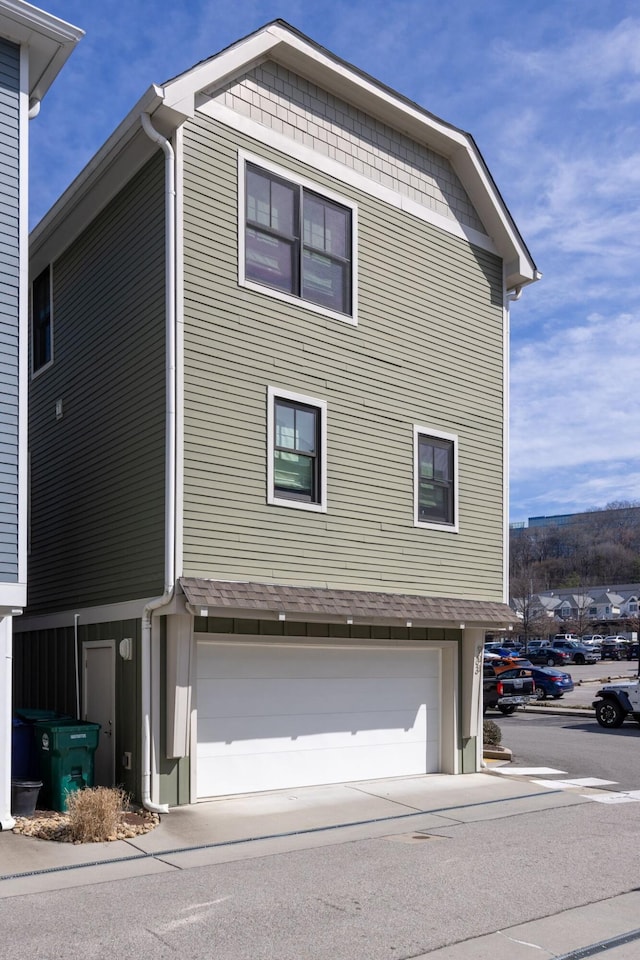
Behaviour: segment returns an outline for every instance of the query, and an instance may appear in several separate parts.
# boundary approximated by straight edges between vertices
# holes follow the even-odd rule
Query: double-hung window
[[[414,427],[414,521],[416,526],[435,527],[457,532],[457,438],[453,435],[418,427]]]
[[[31,344],[32,356],[32,372],[36,372],[51,362],[53,353],[52,332],[51,289],[51,272],[48,265],[33,282],[32,289],[32,311],[31,324],[32,340]]]
[[[268,503],[324,512],[326,508],[326,402],[270,387],[268,393]]]
[[[354,322],[353,206],[341,203],[305,183],[298,182],[269,168],[247,161],[244,165],[244,198],[243,247],[241,251],[241,281],[247,284],[256,284],[283,298],[302,302],[313,309]]]

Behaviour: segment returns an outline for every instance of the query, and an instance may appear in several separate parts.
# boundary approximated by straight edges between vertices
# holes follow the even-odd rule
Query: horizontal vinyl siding
[[[31,543],[29,577],[29,609],[34,612],[121,601],[153,595],[162,590],[164,529],[164,245],[163,162],[158,153],[53,265],[53,324],[54,358],[52,365],[33,379],[31,394]],[[63,418],[55,420],[56,401],[62,400]]]
[[[18,439],[19,417],[19,288],[20,276],[19,243],[20,162],[19,151],[19,92],[20,52],[19,47],[0,39],[0,582],[17,582],[19,577],[18,564],[18,464],[19,456]]]
[[[187,575],[482,598],[502,598],[503,394],[502,261],[421,221],[209,121],[196,119],[185,137],[185,359],[184,566]],[[237,286],[237,149],[239,145],[358,203],[358,251],[359,303],[357,328]],[[320,514],[266,505],[266,393],[268,384],[328,401],[328,512]],[[459,535],[413,527],[413,424],[459,434]]]

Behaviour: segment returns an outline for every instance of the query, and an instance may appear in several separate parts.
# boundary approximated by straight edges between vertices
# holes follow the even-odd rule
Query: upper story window
[[[241,157],[241,174],[244,191],[244,202],[241,217],[240,282],[250,286],[256,285],[273,295],[349,322],[355,322],[355,270],[354,257],[355,207],[269,164],[258,164]]]
[[[414,522],[416,526],[432,527],[457,532],[458,527],[457,512],[457,436],[451,435],[415,426],[414,431]]]
[[[32,373],[36,372],[51,362],[53,354],[52,331],[51,286],[51,271],[48,265],[32,283],[32,322],[31,326],[32,334]]]
[[[326,508],[326,402],[269,387],[268,395],[268,503],[324,512]]]

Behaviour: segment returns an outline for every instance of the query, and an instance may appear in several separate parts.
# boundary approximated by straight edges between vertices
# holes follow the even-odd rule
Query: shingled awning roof
[[[223,581],[197,578],[181,578],[180,583],[191,611],[198,616],[275,619],[284,617],[298,621],[381,623],[399,625],[460,627],[461,625],[494,628],[504,627],[517,622],[517,617],[508,605],[499,602],[389,593],[293,586],[265,583]]]

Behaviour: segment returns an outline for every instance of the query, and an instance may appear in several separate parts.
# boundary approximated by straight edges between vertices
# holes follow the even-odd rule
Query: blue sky
[[[40,0],[39,5],[87,32],[46,97],[39,117],[31,123],[31,224],[36,223],[152,83],[161,83],[278,16],[326,47],[444,119],[472,133],[540,269],[544,279],[526,290],[511,312],[511,520],[588,509],[615,501],[640,499],[640,269],[640,9],[634,0],[450,0],[446,6],[439,0],[315,0],[182,1],[118,0]]]

